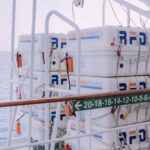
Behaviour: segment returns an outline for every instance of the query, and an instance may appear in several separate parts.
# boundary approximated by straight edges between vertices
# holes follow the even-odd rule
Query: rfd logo
[[[140,90],[145,89],[146,89],[146,82],[139,82],[138,84],[135,82],[132,83],[132,82],[128,83],[119,83],[119,90],[122,91],[129,90],[127,89],[131,90],[142,89]]]
[[[58,41],[60,40],[56,37],[52,37],[52,42],[51,40],[52,44],[52,47],[55,48],[60,48],[58,47],[63,48],[64,48],[66,44],[66,42],[60,42]],[[59,47],[59,42],[60,44],[60,45]]]
[[[120,43],[120,44],[124,44],[124,45],[128,44],[128,43],[132,45],[132,44],[136,42],[137,43],[141,45],[146,45],[147,41],[146,37],[146,33],[142,32],[139,32],[139,35],[135,35],[138,33],[134,32],[129,33],[132,35],[128,36],[126,31],[119,31]]]
[[[52,77],[51,81],[53,85],[63,85],[67,82],[67,78],[65,77],[59,77],[59,75],[55,74],[56,75],[52,75]]]
[[[119,135],[119,139],[122,146],[124,145],[128,145],[126,144],[129,143],[131,145],[137,142],[145,142],[146,140],[146,136],[147,138],[146,134],[146,130],[144,129],[139,129],[138,131],[136,130],[129,131],[128,134],[125,132],[120,132]]]
[[[51,112],[51,121],[54,121],[56,117],[56,111],[52,111],[54,112]],[[61,113],[60,115],[60,119],[61,121],[64,120],[65,116],[66,117],[65,113]]]

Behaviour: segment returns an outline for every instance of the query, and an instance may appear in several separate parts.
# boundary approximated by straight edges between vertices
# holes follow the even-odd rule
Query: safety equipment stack
[[[53,87],[66,88],[67,84],[66,64],[65,59],[65,55],[62,51],[62,50],[66,45],[66,36],[63,34],[57,34],[51,33],[49,36],[49,43],[51,42],[52,47],[49,48],[49,55],[50,59],[49,66],[49,82],[49,86]],[[20,90],[18,86],[16,92],[17,93],[18,99],[25,99],[29,98],[29,92],[30,74],[29,70],[30,66],[30,61],[31,39],[31,35],[21,35],[19,38],[18,50],[17,55],[16,57],[20,57],[17,60],[17,64],[22,63],[20,64],[22,65],[17,65],[19,69],[19,78],[24,79],[24,83],[22,86]],[[45,59],[44,53],[45,47],[45,35],[43,34],[36,34],[34,43],[35,43],[34,61],[33,80],[33,98],[44,98],[45,96],[44,88],[45,88],[44,80],[45,78],[44,73],[46,72],[44,71]],[[32,119],[34,120],[32,124],[32,136],[33,140],[37,140],[40,141],[44,140],[44,113],[45,109],[43,105],[39,104],[32,107]],[[23,116],[19,121],[21,125],[22,131],[22,135],[23,133],[26,137],[27,132],[26,131],[27,129],[26,122],[28,118],[28,107],[21,107],[19,110],[18,118],[23,115]],[[54,105],[51,105],[49,109],[50,109],[49,113],[50,121],[52,122],[56,116],[56,104],[52,104]],[[65,110],[63,109],[62,108],[60,116],[61,120],[63,120],[63,119],[65,115]],[[57,93],[52,93],[51,91],[50,96],[57,96]],[[62,125],[61,123],[60,126],[64,126],[65,123],[62,121]]]
[[[81,94],[97,93],[119,91],[145,89],[150,87],[150,80],[148,75],[150,74],[150,61],[149,54],[150,56],[149,40],[150,32],[141,28],[105,26],[106,27],[101,27],[85,29],[81,30],[81,79],[80,88]],[[99,148],[108,150],[109,149],[125,149],[127,148],[137,150],[135,149],[148,148],[149,144],[148,140],[149,136],[149,126],[139,126],[141,127],[129,128],[125,130],[114,131],[109,133],[99,134],[91,137],[91,143],[87,143],[88,138],[81,138],[81,149],[87,149],[90,145],[92,150],[99,150]],[[149,111],[150,106],[146,103],[142,104],[131,105],[121,106],[116,106],[112,108],[107,108],[92,110],[90,111],[92,124],[91,131],[97,131],[98,129],[111,128],[150,120]],[[77,49],[76,44],[76,31],[69,31],[67,39],[67,48],[69,51],[69,56],[73,59],[72,65],[74,69],[76,68],[76,57],[75,50]],[[70,119],[68,122],[67,131],[67,135],[76,135],[77,125],[75,119]],[[86,131],[86,127],[87,125],[85,120],[87,111],[81,113],[80,134],[84,134]],[[73,90],[76,85],[76,80],[75,76],[76,74],[75,69],[70,72],[70,77],[71,89]],[[77,148],[75,140],[65,142],[73,149],[71,150],[76,150]]]

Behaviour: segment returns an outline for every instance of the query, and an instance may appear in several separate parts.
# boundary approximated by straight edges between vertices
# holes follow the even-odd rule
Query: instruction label
[[[108,107],[124,105],[133,104],[141,103],[150,102],[150,93],[145,94],[145,93],[143,94],[137,94],[121,96],[107,97],[102,98],[90,99],[75,101],[72,102],[73,106],[73,110],[74,112],[77,111],[89,110],[91,109],[104,108]]]

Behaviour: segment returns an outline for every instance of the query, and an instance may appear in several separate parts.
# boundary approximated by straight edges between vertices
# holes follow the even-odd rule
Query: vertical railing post
[[[49,76],[48,78],[49,72],[49,62],[48,64],[49,60],[49,56],[48,58],[49,54],[49,47],[51,47],[51,42],[49,42],[49,21],[46,17],[45,30],[45,54],[44,52],[45,56],[45,97],[49,97],[49,93],[46,89],[46,87],[49,87],[49,82],[48,82],[49,80]],[[49,104],[45,104],[45,140],[48,140],[49,138],[49,130],[50,132],[49,127]],[[49,150],[49,144],[45,144],[45,150]]]
[[[13,98],[13,82],[12,82],[14,78],[13,66],[14,58],[14,53],[15,53],[14,51],[15,47],[14,49],[15,43],[15,31],[16,15],[16,0],[13,0],[12,7],[12,23],[11,27],[12,25],[11,30],[11,54],[10,58],[11,56],[10,61],[11,61],[10,64],[10,99],[12,102]],[[9,118],[8,125],[9,129],[8,138],[8,147],[12,146],[11,145],[12,130],[13,126],[13,117],[12,113],[13,115],[12,106],[9,110]],[[13,108],[16,109],[16,107]]]
[[[51,16],[54,15],[55,15],[74,28],[75,28],[77,35],[77,51],[76,55],[77,59],[76,78],[77,83],[76,88],[76,94],[79,95],[80,95],[80,56],[81,44],[80,35],[80,31],[77,25],[75,24],[64,16],[58,12],[54,10],[53,10],[49,12],[46,18],[45,25],[45,58],[45,96],[48,97],[49,97],[49,93],[47,89],[49,86],[49,57],[48,50],[49,52],[49,47],[51,44],[51,42],[49,42],[49,21]],[[45,104],[45,140],[48,140],[49,138],[49,105],[47,104]],[[77,114],[77,134],[80,134],[80,116],[79,111]],[[77,150],[80,150],[80,139],[77,139]],[[47,150],[49,149],[49,145],[47,144],[45,144],[45,150]],[[54,144],[52,144],[51,150],[55,149],[54,148]]]
[[[29,96],[32,101],[33,95],[33,81],[34,65],[34,59],[35,43],[35,34],[36,18],[36,0],[33,0],[32,17],[32,30],[31,28],[32,36],[31,50],[30,57],[30,81]],[[29,106],[29,111],[28,109],[29,113],[28,111],[29,116],[28,121],[29,121],[28,128],[28,139],[30,144],[31,140],[31,134],[32,130],[31,132],[32,124],[32,106]],[[31,150],[31,147],[27,148],[30,150]]]
[[[13,100],[13,82],[12,82],[14,77],[13,74],[13,63],[11,63],[12,62],[14,61],[14,52],[15,38],[15,28],[16,14],[16,0],[13,0],[12,13],[12,21],[11,36],[11,57],[10,61],[11,61],[10,64],[10,100]],[[9,117],[9,122],[8,122],[10,126],[12,113],[12,108],[10,108]]]
[[[105,10],[107,0],[103,0],[102,11],[102,26],[105,26],[105,17],[106,19]]]
[[[15,36],[15,31],[16,15],[16,0],[13,0],[12,13],[12,26],[11,45],[11,59],[10,79],[10,100],[13,100],[13,83],[14,73],[13,69],[14,61],[14,54]],[[36,0],[33,0],[32,24],[32,36],[31,53],[31,57],[30,62],[31,60],[30,71],[30,89],[29,87],[30,93],[30,99],[32,99],[33,85],[33,80],[32,82],[33,74],[34,58],[34,49],[35,29],[36,13]],[[9,119],[9,126],[8,143],[8,147],[12,146],[11,145],[12,132],[15,119],[15,118],[17,111],[17,107],[14,107],[14,111],[12,113],[12,108],[10,108]],[[32,117],[32,108],[33,107],[29,106],[29,124],[28,137],[30,143],[31,141],[31,133]],[[20,86],[20,81],[19,83],[19,88]],[[29,150],[31,149],[30,147]]]
[[[127,8],[127,24],[128,28],[130,25],[131,13],[130,8]]]

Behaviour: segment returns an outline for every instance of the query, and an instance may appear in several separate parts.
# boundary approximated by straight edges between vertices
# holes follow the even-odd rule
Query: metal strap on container
[[[116,75],[114,76],[118,76],[119,68],[120,61],[121,59],[121,54],[122,50],[121,47],[122,49],[121,41],[119,41],[118,45],[119,43],[117,50],[117,54],[118,58],[117,65]],[[119,40],[119,31],[117,29],[116,33],[117,31],[118,38]]]
[[[147,57],[146,66],[146,70],[145,74],[149,73],[148,72],[148,69],[150,61],[149,62],[150,56],[150,47],[149,38],[147,30],[146,31],[147,39],[147,43],[149,50]]]

